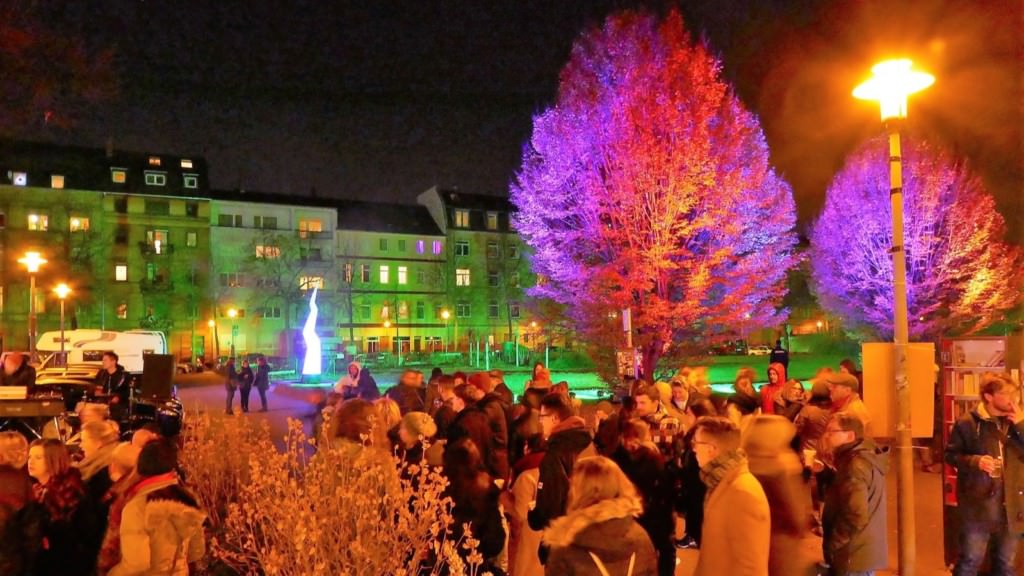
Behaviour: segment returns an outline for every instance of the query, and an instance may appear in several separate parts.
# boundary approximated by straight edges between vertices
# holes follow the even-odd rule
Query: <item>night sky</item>
[[[207,156],[214,187],[410,202],[434,183],[474,192],[506,194],[534,115],[552,102],[574,38],[614,10],[640,5],[664,9],[670,2],[440,0],[343,2],[326,0],[91,0],[84,2],[49,1],[20,2],[51,28],[82,40],[90,50],[113,49],[117,95],[87,110],[70,129],[28,127],[31,137],[101,147],[110,139],[120,148]],[[1019,238],[1024,239],[1024,86],[1024,19],[1020,0],[935,1],[690,0],[678,4],[692,33],[708,40],[743,101],[761,116],[775,164],[793,185],[803,225],[811,221],[821,207],[825,187],[849,150],[880,129],[875,107],[851,99],[850,91],[880,57],[905,53],[939,78],[934,87],[910,103],[913,129],[940,140],[968,159],[984,177]]]

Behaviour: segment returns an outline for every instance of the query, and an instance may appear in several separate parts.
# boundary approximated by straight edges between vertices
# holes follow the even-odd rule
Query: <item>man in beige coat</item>
[[[709,489],[705,501],[702,544],[694,576],[768,576],[770,531],[769,507],[765,493],[758,481],[749,471],[745,454],[740,448],[740,429],[728,419],[719,417],[705,417],[697,420],[693,446],[701,471],[701,479]]]

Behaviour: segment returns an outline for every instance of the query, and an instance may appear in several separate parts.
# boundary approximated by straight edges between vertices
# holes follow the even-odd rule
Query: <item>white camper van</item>
[[[118,355],[120,364],[130,373],[143,373],[143,354],[168,354],[167,339],[162,332],[136,330],[121,332],[91,329],[64,330],[64,349],[67,355],[67,364],[101,363],[103,351],[113,351]],[[61,331],[50,331],[42,334],[37,343],[37,350],[42,358],[42,367],[52,367],[61,349]]]

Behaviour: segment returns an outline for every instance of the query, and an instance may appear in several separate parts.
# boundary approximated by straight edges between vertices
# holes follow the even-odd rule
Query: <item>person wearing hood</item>
[[[790,421],[779,415],[763,415],[755,418],[750,425],[750,431],[743,443],[743,448],[747,455],[749,470],[763,487],[769,505],[770,519],[769,576],[798,576],[813,573],[813,562],[804,555],[801,543],[809,528],[810,508],[810,496],[803,478],[803,466],[797,454],[790,446],[796,430]]]
[[[361,370],[361,365],[357,362],[353,361],[348,366],[345,374],[337,382],[334,387],[334,391],[342,395],[342,398],[346,400],[357,396],[358,387]]]
[[[957,469],[957,507],[960,517],[959,545],[961,553],[953,573],[957,576],[977,575],[988,549],[994,550],[991,556],[992,574],[1013,574],[1016,550],[1024,529],[1024,412],[1014,399],[1020,395],[1016,384],[1004,375],[986,373],[980,385],[981,401],[975,409],[962,416],[952,429],[946,451],[946,461]]]
[[[786,369],[784,365],[780,363],[773,363],[769,365],[767,373],[768,377],[768,383],[760,389],[762,414],[775,414],[777,405],[783,404],[782,395],[783,390],[787,381],[786,376]]]
[[[189,565],[202,559],[205,554],[205,538],[203,526],[207,516],[201,509],[195,496],[179,483],[175,470],[177,463],[176,447],[167,440],[156,440],[146,444],[139,454],[136,470],[142,479],[129,489],[121,518],[120,529],[121,560],[108,572],[108,576],[188,576]]]
[[[547,449],[539,467],[538,487],[535,498],[535,504],[528,514],[528,522],[531,529],[540,531],[548,527],[553,520],[564,515],[567,509],[569,493],[569,481],[577,460],[590,455],[596,455],[591,436],[583,419],[573,415],[571,405],[562,394],[550,393],[542,399],[538,416],[543,435],[547,442]]]
[[[642,511],[642,503],[632,483],[612,460],[599,456],[579,459],[573,467],[567,514],[555,520],[543,533],[543,544],[551,550],[544,574],[548,575],[571,576],[609,575],[654,576],[658,574],[656,552],[647,534],[635,519]]]
[[[700,475],[708,491],[705,499],[701,549],[694,576],[767,576],[769,565],[770,532],[770,515],[768,502],[762,486],[749,470],[746,456],[741,447],[741,434],[739,428],[729,419],[718,417],[703,417],[696,422],[693,441],[694,451],[701,470]]]
[[[828,576],[845,576],[857,574],[869,574],[888,565],[887,534],[886,474],[888,466],[888,451],[877,447],[870,438],[865,438],[863,423],[857,414],[841,412],[832,416],[823,438],[826,450],[831,454],[833,473],[826,489],[822,516],[824,561],[828,566]]]

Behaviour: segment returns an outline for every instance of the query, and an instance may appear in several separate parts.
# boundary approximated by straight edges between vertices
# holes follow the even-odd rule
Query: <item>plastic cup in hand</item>
[[[1001,457],[996,457],[993,462],[993,467],[989,474],[991,478],[1001,478],[1003,475],[1003,461]]]
[[[804,449],[803,452],[805,466],[810,467],[813,463],[816,458],[817,454],[817,450],[813,449]]]

